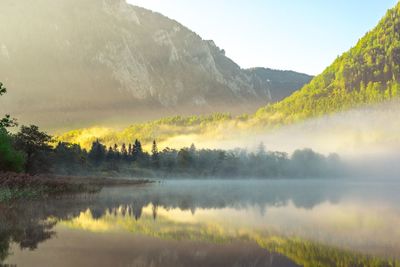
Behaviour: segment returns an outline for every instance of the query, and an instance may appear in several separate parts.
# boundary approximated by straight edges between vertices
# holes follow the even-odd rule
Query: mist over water
[[[267,150],[286,152],[290,154],[299,149],[309,148],[319,153],[325,154],[336,153],[345,162],[352,173],[358,176],[389,177],[397,177],[400,172],[400,167],[397,163],[400,158],[400,101],[391,101],[386,103],[321,117],[267,131],[265,133],[249,134],[238,133],[228,127],[224,130],[220,129],[217,131],[226,131],[222,138],[210,139],[194,135],[170,139],[166,143],[170,142],[188,145],[193,142],[200,147],[210,147],[223,149],[246,148],[250,151],[255,151],[261,142],[266,146]]]
[[[331,266],[332,259],[325,255],[336,255],[335,261],[344,262],[343,266],[357,266],[351,263],[365,261],[359,266],[373,266],[374,256],[382,260],[399,259],[400,233],[394,226],[400,222],[400,212],[397,204],[400,199],[398,194],[399,182],[368,182],[350,179],[337,181],[320,179],[314,180],[245,180],[172,180],[141,187],[107,188],[97,195],[16,204],[8,210],[0,210],[3,219],[1,231],[10,235],[9,246],[1,247],[10,253],[5,258],[5,263],[25,266],[32,263],[36,266],[43,266],[44,261],[51,266],[283,266]],[[14,216],[19,216],[21,222],[16,225],[12,223]],[[33,246],[31,250],[20,250],[27,245]],[[90,256],[93,251],[100,252],[94,257]],[[21,239],[20,233],[29,233]]]

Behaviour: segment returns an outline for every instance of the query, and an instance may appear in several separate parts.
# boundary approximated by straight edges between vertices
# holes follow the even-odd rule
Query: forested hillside
[[[399,95],[400,69],[400,4],[388,11],[385,17],[381,20],[376,28],[369,32],[351,49],[340,57],[320,75],[316,77],[306,86],[281,102],[266,107],[259,110],[256,116],[269,124],[280,122],[291,122],[306,118],[344,110],[364,104],[371,104],[391,99]]]

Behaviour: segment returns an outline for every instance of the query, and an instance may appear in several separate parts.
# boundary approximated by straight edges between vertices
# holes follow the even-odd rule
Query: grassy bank
[[[116,179],[107,178],[85,177],[66,177],[42,175],[31,176],[26,174],[8,173],[0,173],[0,202],[7,202],[19,199],[36,199],[65,194],[90,193],[95,193],[101,190],[105,186],[119,186],[138,185],[150,183],[152,181],[146,180],[138,180]]]

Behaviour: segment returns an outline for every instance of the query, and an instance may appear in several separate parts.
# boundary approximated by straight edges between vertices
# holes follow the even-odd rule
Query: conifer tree
[[[126,145],[124,142],[121,147],[121,153],[122,159],[126,161],[127,159],[128,161],[128,149],[127,151]]]
[[[152,151],[151,159],[153,166],[157,168],[159,167],[159,153],[157,145],[156,140],[154,140],[152,146],[152,148],[151,153]]]

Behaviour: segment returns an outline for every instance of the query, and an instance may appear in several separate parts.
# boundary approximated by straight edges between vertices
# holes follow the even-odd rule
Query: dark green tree
[[[86,151],[82,150],[82,149],[79,145],[62,142],[59,142],[52,152],[52,162],[53,171],[57,173],[65,175],[69,175],[76,174],[81,172],[86,169],[87,158]]]
[[[19,172],[23,170],[24,166],[24,159],[23,154],[17,151],[13,147],[12,141],[12,136],[7,132],[6,127],[12,127],[17,125],[16,120],[11,118],[10,115],[5,115],[5,117],[0,119],[0,170],[5,171],[14,171]],[[0,96],[4,95],[7,91],[7,90],[0,81]]]
[[[23,171],[25,162],[24,158],[23,153],[17,151],[13,148],[12,139],[12,138],[5,129],[0,127],[0,170],[3,171],[10,171],[19,172]]]
[[[128,161],[129,157],[128,156],[128,151],[125,143],[123,143],[121,147],[121,155],[123,160]]]
[[[132,156],[134,161],[140,161],[142,159],[143,155],[143,151],[141,142],[137,139],[136,139],[133,146],[132,151],[133,149]]]
[[[119,150],[119,148],[117,144],[114,144],[113,152],[114,154],[114,161],[119,161],[121,158],[121,154]]]
[[[160,167],[159,166],[160,156],[159,158],[159,153],[157,145],[156,140],[153,140],[152,148],[151,153],[152,153],[151,155],[151,159],[152,165],[156,168]]]
[[[28,173],[32,173],[43,172],[49,171],[50,163],[48,156],[46,154],[51,151],[50,143],[52,140],[51,136],[46,133],[39,130],[38,126],[33,125],[29,126],[22,126],[19,132],[15,136],[15,145],[16,149],[24,152],[26,156],[26,160],[25,169]]]
[[[132,149],[132,144],[129,144],[128,149],[128,156],[131,157],[132,155],[133,147]]]
[[[181,149],[178,154],[178,155],[177,159],[179,167],[183,169],[187,169],[191,166],[192,162],[192,158],[189,150],[187,149]]]
[[[89,153],[89,158],[93,164],[94,163],[95,165],[99,165],[105,160],[106,154],[106,147],[102,144],[101,144],[99,140],[96,140],[96,141],[92,143],[92,145],[91,149]]]
[[[111,145],[108,149],[106,159],[108,161],[113,161],[115,157],[113,148]]]

